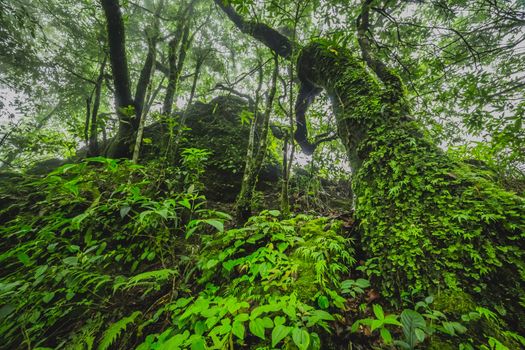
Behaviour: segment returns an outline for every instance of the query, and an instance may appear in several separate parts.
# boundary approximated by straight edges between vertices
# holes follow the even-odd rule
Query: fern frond
[[[165,281],[173,275],[179,273],[175,270],[171,269],[160,269],[162,270],[157,270],[141,273],[131,277],[125,281],[119,281],[114,284],[114,292],[121,288],[125,289],[129,289],[134,287],[140,284],[144,284],[157,283]]]
[[[134,311],[130,316],[122,318],[122,319],[114,323],[105,331],[101,341],[99,342],[98,350],[107,350],[120,335],[122,331],[126,329],[129,324],[133,323],[138,316],[143,313],[139,311]]]

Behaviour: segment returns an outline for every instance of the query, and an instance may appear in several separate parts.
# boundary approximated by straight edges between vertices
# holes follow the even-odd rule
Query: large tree
[[[525,209],[523,199],[497,186],[485,171],[451,159],[428,135],[421,123],[412,117],[406,91],[399,76],[373,55],[368,36],[371,0],[363,0],[355,30],[361,54],[326,39],[317,39],[305,45],[293,41],[262,22],[246,20],[232,6],[216,0],[218,6],[240,30],[261,42],[285,59],[294,59],[293,50],[298,49],[297,72],[300,79],[300,89],[296,105],[296,140],[305,151],[311,153],[316,145],[308,141],[305,115],[308,105],[323,90],[328,94],[335,114],[338,134],[346,149],[353,174],[353,187],[356,197],[355,215],[358,220],[361,245],[370,266],[377,266],[381,272],[375,281],[384,293],[405,298],[413,294],[442,290],[461,291],[467,294],[479,294],[493,303],[502,302],[514,318],[523,319],[523,312],[518,295],[523,295],[525,274],[524,249]]]

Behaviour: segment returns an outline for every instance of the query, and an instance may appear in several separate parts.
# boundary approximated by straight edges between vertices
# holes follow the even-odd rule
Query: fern
[[[134,287],[140,285],[162,282],[166,280],[171,276],[178,273],[177,271],[172,269],[163,269],[159,270],[150,271],[138,274],[132,277],[125,281],[119,281],[114,284],[114,292],[121,288],[126,290]]]
[[[105,332],[99,344],[98,350],[107,350],[120,335],[122,331],[126,330],[127,326],[135,321],[138,316],[142,314],[140,311],[135,311],[129,316],[123,318],[117,322],[113,323]]]

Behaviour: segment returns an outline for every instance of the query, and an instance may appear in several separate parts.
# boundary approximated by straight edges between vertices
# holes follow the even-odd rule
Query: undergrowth
[[[387,294],[367,280],[384,267],[357,260],[354,238],[355,229],[336,219],[300,214],[285,219],[278,210],[266,210],[253,217],[242,227],[234,227],[228,214],[208,209],[201,190],[200,176],[209,153],[193,149],[184,151],[181,168],[165,168],[160,162],[139,166],[126,161],[92,158],[81,163],[64,165],[44,177],[28,178],[14,190],[6,189],[1,194],[4,204],[0,212],[2,222],[0,248],[0,336],[2,349],[170,349],[288,349],[311,350],[321,349],[420,348],[502,349],[519,347],[525,340],[515,333],[509,332],[498,314],[469,300],[460,310],[449,305],[455,296],[442,294],[408,305],[408,309],[393,308]],[[457,300],[467,300],[460,295]]]

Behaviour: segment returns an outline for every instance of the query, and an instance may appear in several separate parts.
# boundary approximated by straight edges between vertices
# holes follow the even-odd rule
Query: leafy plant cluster
[[[164,307],[162,311],[170,314],[172,325],[162,333],[148,336],[140,349],[158,348],[163,349],[191,348],[196,349],[229,349],[250,345],[262,348],[321,349],[321,335],[332,332],[329,323],[337,319],[330,311],[344,308],[345,299],[340,294],[341,282],[349,273],[349,267],[355,263],[352,253],[351,240],[343,236],[341,222],[301,215],[289,220],[279,220],[280,211],[270,210],[251,218],[243,228],[229,230],[209,238],[209,242],[204,247],[198,265],[201,271],[199,283],[204,289],[196,296],[183,297]]]
[[[177,188],[168,188],[158,181],[159,164],[144,166],[97,157],[81,163],[62,166],[43,178],[35,178],[25,184],[24,191],[28,199],[15,201],[1,212],[12,218],[1,227],[0,261],[2,265],[0,289],[0,337],[5,340],[1,348],[15,348],[22,345],[29,348],[50,347],[90,348],[98,342],[100,350],[108,348],[123,329],[147,312],[142,306],[170,294],[175,280],[191,267],[198,240],[193,237],[208,230],[222,230],[224,221],[229,215],[204,208],[204,198],[198,194],[193,183],[184,183],[184,173],[188,171],[195,173],[193,168],[172,169],[172,175],[181,179]],[[198,169],[201,165],[193,159],[185,162]]]

